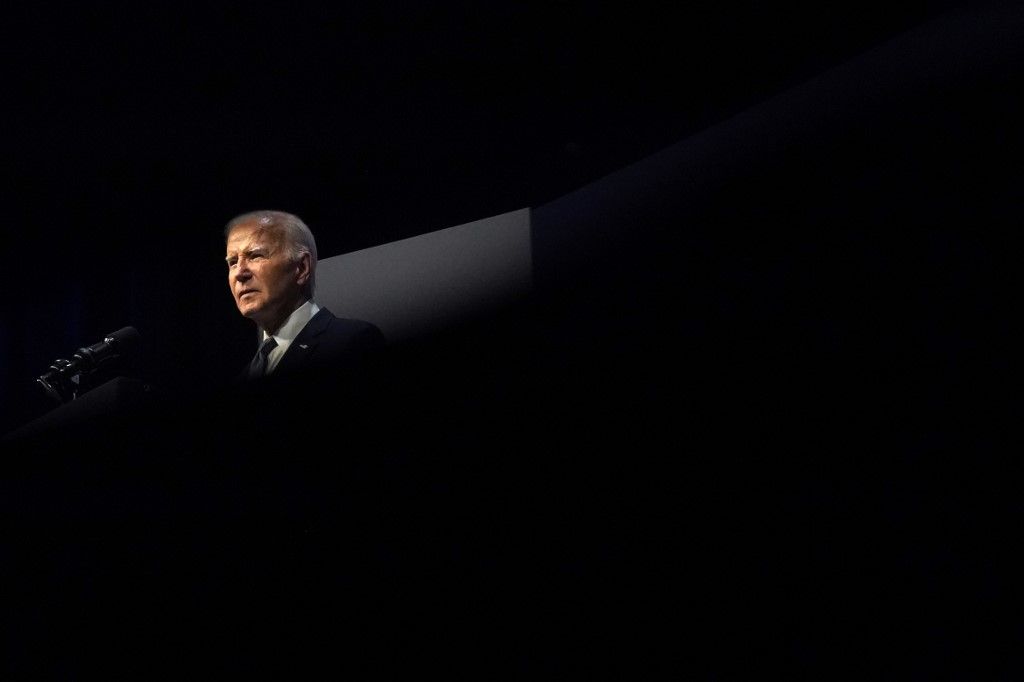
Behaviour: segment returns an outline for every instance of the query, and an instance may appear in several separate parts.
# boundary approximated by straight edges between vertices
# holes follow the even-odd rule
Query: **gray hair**
[[[238,225],[254,222],[283,236],[289,258],[293,261],[299,260],[302,255],[308,253],[310,257],[310,276],[306,286],[308,296],[312,298],[315,291],[315,275],[317,260],[317,250],[314,237],[308,226],[297,216],[286,212],[269,210],[257,210],[237,216],[227,223],[224,230],[225,241],[229,236],[231,231]]]

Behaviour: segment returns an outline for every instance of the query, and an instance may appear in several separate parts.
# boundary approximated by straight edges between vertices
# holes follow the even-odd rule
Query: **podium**
[[[149,394],[151,388],[139,379],[122,376],[117,376],[82,394],[75,399],[60,405],[4,436],[4,443],[20,441],[24,439],[42,437],[59,433],[71,433],[98,420],[118,418],[131,408],[139,406]]]

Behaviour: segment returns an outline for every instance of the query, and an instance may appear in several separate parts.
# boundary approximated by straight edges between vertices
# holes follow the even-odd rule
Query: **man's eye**
[[[228,268],[229,267],[231,267],[235,265],[237,261],[237,259],[231,259],[227,261]]]

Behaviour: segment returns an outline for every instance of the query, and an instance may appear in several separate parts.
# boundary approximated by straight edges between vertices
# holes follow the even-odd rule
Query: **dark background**
[[[537,294],[523,306],[457,327],[401,350],[381,383],[313,405],[197,398],[161,420],[101,422],[11,451],[2,492],[11,541],[3,568],[14,586],[16,670],[67,673],[103,665],[140,676],[168,658],[188,670],[209,655],[220,672],[322,663],[490,673],[634,677],[652,670],[676,678],[808,677],[1013,679],[1019,670],[1021,497],[1014,353],[1019,346],[1017,242],[1021,195],[1020,23],[986,20],[974,2],[700,5],[450,3],[366,8],[286,7],[23,9],[7,25],[11,78],[3,347],[5,420],[12,425],[42,409],[30,381],[53,359],[131,323],[144,335],[137,370],[160,387],[231,376],[253,351],[251,325],[238,317],[224,282],[221,226],[236,213],[263,206],[295,211],[314,228],[324,257],[531,206]],[[852,72],[865,104],[822,114],[831,124],[805,132],[817,104],[792,104],[792,133],[782,144],[750,134],[751,154],[700,133],[948,13],[955,18]],[[687,138],[706,141],[583,193],[572,192]],[[318,425],[327,450],[296,449],[293,430],[268,428],[274,422]],[[874,95],[871,85],[910,63],[922,71],[904,92]]]
[[[135,325],[145,341],[144,367],[158,385],[175,381],[184,366],[212,376],[234,371],[251,346],[250,326],[235,315],[220,267],[222,226],[230,217],[252,208],[274,207],[300,214],[314,229],[325,257],[549,201],[791,87],[952,7],[954,2],[848,4],[823,8],[813,3],[701,3],[672,8],[614,3],[379,3],[363,6],[220,4],[195,9],[115,3],[86,9],[40,4],[11,11],[5,24],[7,61],[6,136],[8,266],[2,346],[4,428],[18,425],[42,409],[31,381],[54,361],[122,326]]]

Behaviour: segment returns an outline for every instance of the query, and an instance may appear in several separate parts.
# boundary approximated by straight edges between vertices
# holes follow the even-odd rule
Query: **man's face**
[[[228,267],[228,283],[237,306],[242,315],[253,320],[261,327],[272,332],[303,302],[302,287],[309,277],[308,257],[304,257],[297,262],[290,260],[283,237],[278,231],[267,228],[254,221],[235,226],[228,235],[226,246],[226,260]]]

